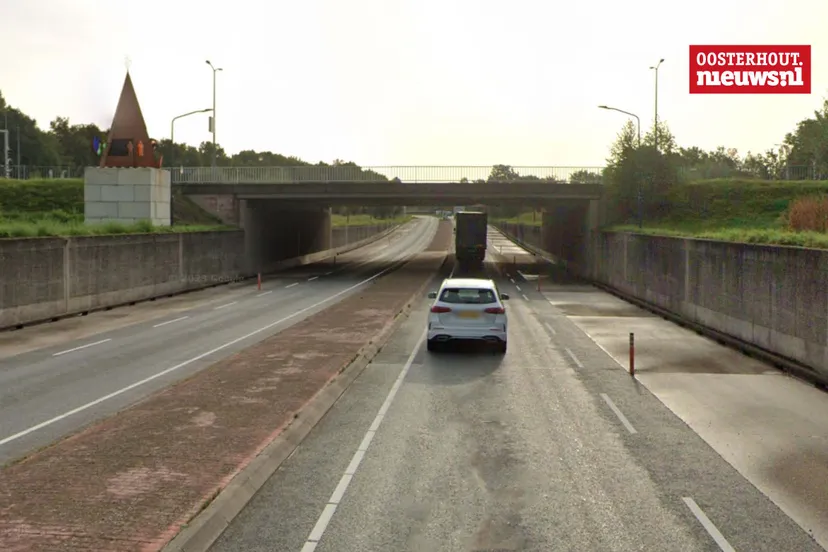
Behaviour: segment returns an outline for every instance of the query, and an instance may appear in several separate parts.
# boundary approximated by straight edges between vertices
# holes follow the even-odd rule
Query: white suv
[[[427,349],[434,352],[439,344],[457,340],[483,340],[496,345],[500,353],[505,353],[507,349],[507,317],[504,302],[510,298],[507,294],[500,294],[494,281],[486,279],[456,278],[444,280],[438,292],[429,292],[428,297],[435,300],[431,308],[428,318]]]

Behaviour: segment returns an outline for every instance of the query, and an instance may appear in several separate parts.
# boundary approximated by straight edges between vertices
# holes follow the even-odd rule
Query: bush
[[[84,207],[84,185],[82,179],[67,179],[33,180],[0,180],[0,213],[12,212],[25,213],[38,213],[60,211],[68,213],[83,213]]]
[[[792,202],[786,214],[785,220],[787,227],[793,231],[800,232],[808,231],[824,233],[828,232],[828,196],[824,195],[799,198]]]

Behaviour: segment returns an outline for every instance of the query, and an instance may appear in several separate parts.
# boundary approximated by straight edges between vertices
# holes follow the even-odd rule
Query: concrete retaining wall
[[[240,231],[127,235],[53,238],[0,239],[0,329],[61,317],[240,280],[248,276],[244,271],[244,233]],[[355,248],[377,239],[394,228],[391,224],[347,228],[347,236],[344,228],[333,228],[332,239],[336,250],[342,251]],[[321,260],[332,254],[334,249],[284,261],[282,268],[288,268]]]
[[[616,233],[599,233],[593,236],[588,266],[580,269],[581,275],[636,298],[653,304],[689,320],[805,365],[824,377],[828,377],[828,251],[802,248],[770,246]],[[500,228],[509,234],[541,249],[540,229],[506,224]]]

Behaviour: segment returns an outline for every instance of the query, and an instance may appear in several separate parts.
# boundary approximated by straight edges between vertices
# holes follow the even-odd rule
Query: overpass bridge
[[[428,167],[408,166],[400,167],[302,166],[297,167],[176,167],[172,169],[171,181],[173,186],[192,196],[232,196],[238,199],[267,199],[294,202],[325,201],[332,205],[360,204],[429,205],[438,200],[443,204],[500,203],[504,202],[534,204],[538,201],[569,199],[599,199],[602,194],[602,167],[510,167],[499,170],[490,166],[468,167]]]
[[[331,248],[331,206],[357,204],[361,206],[392,205],[404,206],[437,205],[521,205],[544,210],[543,231],[548,240],[564,239],[578,246],[600,219],[599,201],[603,194],[603,169],[599,167],[426,166],[363,167],[340,165],[336,166],[240,167],[174,167],[169,170],[171,185],[226,222],[244,228],[246,254],[251,264],[266,271],[269,264]],[[151,182],[135,180],[147,177],[131,170],[88,168],[85,177],[86,219],[93,220],[125,219],[150,210],[160,213],[157,220],[169,219],[169,193],[164,176],[155,172]]]

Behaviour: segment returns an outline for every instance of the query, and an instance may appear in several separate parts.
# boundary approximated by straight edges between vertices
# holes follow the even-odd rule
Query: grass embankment
[[[698,181],[676,186],[667,194],[663,208],[664,215],[654,218],[645,218],[641,229],[636,221],[610,226],[607,230],[677,237],[692,237],[734,242],[828,248],[828,181],[775,181],[716,179]],[[534,215],[530,212],[503,221],[531,225],[541,225],[540,212]]]
[[[149,233],[197,232],[234,229],[225,225],[215,216],[203,210],[188,198],[180,194],[174,194],[173,199],[174,226],[161,227],[152,225],[149,221],[141,221],[133,224],[111,223],[88,225],[84,223],[84,185],[81,179],[34,179],[30,180],[0,180],[0,238],[100,235]]]
[[[508,218],[497,217],[492,219],[491,221],[515,224],[520,224],[530,226],[540,226],[542,223],[542,219],[543,211],[536,211],[535,213],[531,212],[523,213],[517,216]]]
[[[785,245],[821,248],[828,248],[828,181],[771,181],[716,179],[688,183],[674,187],[668,194],[665,215],[654,220],[645,220],[642,229],[634,223],[613,226],[609,229],[656,235],[691,237],[734,242]]]
[[[91,225],[84,224],[84,188],[82,179],[33,179],[29,180],[0,180],[0,238],[158,233],[199,232],[206,231],[231,230],[236,228],[223,224],[219,218],[203,209],[189,198],[181,193],[173,193],[173,226],[160,227],[154,226],[147,220],[131,224],[111,223]],[[407,221],[412,217],[400,217],[390,220],[379,220],[366,215],[353,215],[347,223],[352,226],[390,222],[399,223]],[[334,216],[333,226],[346,226],[346,217]]]
[[[387,219],[379,219],[365,214],[353,215],[349,216],[333,214],[331,222],[333,227],[356,226],[367,226],[381,224],[402,224],[411,220],[414,216],[410,215],[400,216]]]

